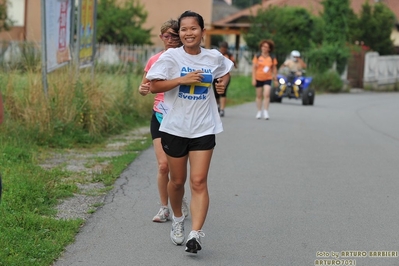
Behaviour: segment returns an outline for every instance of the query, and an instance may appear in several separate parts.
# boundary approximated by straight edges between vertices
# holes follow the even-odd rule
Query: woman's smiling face
[[[204,35],[204,31],[199,24],[196,18],[194,17],[186,17],[181,19],[180,24],[179,35],[182,42],[185,47],[189,49],[198,49],[201,43],[202,39]]]

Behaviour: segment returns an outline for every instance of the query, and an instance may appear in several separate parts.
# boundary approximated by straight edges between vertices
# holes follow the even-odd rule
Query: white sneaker
[[[169,220],[170,216],[170,213],[169,208],[162,206],[157,214],[154,216],[152,221],[155,222],[163,223]]]
[[[182,204],[182,212],[185,217],[187,217],[189,214],[189,209],[186,197],[183,197]]]
[[[189,235],[187,240],[186,245],[185,251],[188,252],[193,253],[197,253],[197,251],[202,249],[200,238],[201,237],[205,237],[205,233],[201,230],[197,231],[191,231]]]
[[[172,219],[172,228],[170,233],[170,237],[174,245],[182,245],[185,239],[184,232],[184,220],[181,222],[177,222]]]
[[[261,118],[262,114],[261,110],[260,112],[259,110],[256,115],[256,118],[259,119]]]
[[[267,110],[264,110],[264,112],[263,116],[265,120],[269,120],[269,115]]]

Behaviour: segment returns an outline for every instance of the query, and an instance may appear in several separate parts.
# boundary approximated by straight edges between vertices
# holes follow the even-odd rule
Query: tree
[[[351,9],[351,11],[348,15],[348,35],[347,39],[349,43],[354,44],[357,42],[359,42],[359,39],[361,35],[362,29],[362,27],[359,27],[359,19],[357,15]]]
[[[146,20],[148,14],[139,2],[134,0],[125,2],[123,6],[116,4],[116,0],[100,0],[97,10],[97,42],[130,44],[135,44],[139,45],[146,44],[152,44],[150,39],[151,37],[151,29],[143,29],[143,24]]]
[[[6,30],[8,31],[13,24],[14,22],[8,17],[7,12],[7,5],[9,5],[8,1],[0,1],[0,31]]]
[[[313,69],[317,69],[320,73],[332,68],[335,62],[338,73],[342,74],[349,58],[349,50],[346,45],[347,44],[349,29],[349,21],[351,10],[349,0],[323,0],[322,3],[324,10],[322,14],[322,18],[324,22],[324,32],[322,44],[321,46],[314,46],[312,50],[309,53],[309,65],[313,65]]]
[[[258,51],[259,49],[258,45],[261,39],[272,39],[275,43],[275,52],[280,63],[284,61],[286,55],[290,53],[293,50],[307,51],[313,42],[319,43],[322,29],[320,26],[322,25],[321,20],[313,16],[304,8],[292,7],[285,7],[283,8],[274,6],[263,10],[259,10],[256,16],[251,18],[251,26],[248,32],[244,36],[246,42],[252,51]]]
[[[349,31],[348,24],[348,18],[351,11],[349,0],[323,0],[321,4],[325,7],[322,15],[322,17],[325,23],[325,29],[324,42],[331,44],[339,44],[344,46],[347,40],[348,32]]]
[[[232,5],[233,5],[240,9],[244,9],[252,6],[256,4],[259,4],[263,1],[261,0],[234,0],[232,1]]]
[[[390,37],[395,21],[395,16],[391,10],[388,7],[381,3],[376,3],[373,8],[367,1],[362,7],[362,9],[358,23],[357,28],[359,29],[358,36],[356,36],[359,41],[362,41],[373,50],[378,52],[382,55],[392,54],[393,50],[393,43]]]

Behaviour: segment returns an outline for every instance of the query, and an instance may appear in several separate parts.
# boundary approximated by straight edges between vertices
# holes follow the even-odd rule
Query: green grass
[[[68,243],[72,242],[82,222],[81,220],[62,221],[52,218],[55,213],[54,206],[59,198],[70,196],[77,188],[73,184],[65,185],[60,182],[66,174],[56,169],[47,172],[35,164],[35,157],[39,151],[38,147],[28,142],[21,145],[0,135],[1,146],[0,151],[0,162],[4,188],[2,201],[0,205],[0,265],[49,265]]]
[[[59,152],[71,148],[95,151],[103,149],[107,138],[127,130],[149,125],[153,97],[142,97],[135,93],[141,75],[127,77],[123,75],[103,73],[101,77],[109,86],[102,85],[110,93],[115,93],[117,99],[122,99],[117,106],[113,105],[117,110],[107,110],[105,115],[111,117],[103,120],[108,122],[105,132],[93,135],[85,127],[79,128],[75,120],[52,122],[60,129],[47,134],[34,128],[26,127],[24,121],[32,122],[33,118],[17,115],[23,112],[23,105],[12,105],[16,110],[6,110],[6,122],[0,126],[0,169],[3,179],[3,195],[0,205],[0,266],[49,266],[59,257],[66,246],[74,241],[77,232],[84,222],[80,219],[70,220],[59,220],[55,218],[56,212],[55,207],[60,199],[68,198],[80,190],[74,182],[81,181],[81,177],[75,178],[77,174],[63,170],[59,167],[51,170],[45,170],[37,163],[55,149]],[[120,156],[111,158],[109,166],[99,173],[93,174],[92,182],[103,182],[106,187],[97,193],[106,192],[111,189],[115,181],[126,168],[141,152],[153,144],[149,134],[134,141],[125,148],[126,153]],[[32,83],[26,75],[20,79],[18,75],[8,76],[3,73],[0,77],[0,83],[4,97],[6,101],[22,99],[21,102],[33,97],[26,94],[28,90],[24,89]],[[227,104],[231,106],[255,100],[255,93],[250,77],[233,76],[230,85],[227,97]],[[93,213],[100,204],[92,206],[88,213]],[[104,158],[95,158],[95,162],[103,162]],[[112,124],[112,117],[116,118],[116,123]],[[5,92],[14,93],[12,97]],[[17,110],[18,106],[22,106],[21,110]],[[8,101],[5,108],[10,106]],[[120,89],[108,88],[110,86]],[[33,112],[37,109],[32,108]]]
[[[251,81],[252,81],[251,76],[233,76],[232,75],[230,84],[227,93],[227,106],[242,104],[242,103],[255,101],[256,91],[255,93],[255,88],[256,87],[252,86]]]
[[[0,206],[0,266],[25,265],[49,265],[60,256],[66,245],[73,242],[75,236],[84,221],[79,219],[73,220],[55,220],[55,207],[59,199],[66,198],[79,190],[75,184],[63,181],[74,174],[57,168],[46,170],[37,165],[37,157],[39,153],[46,152],[43,148],[34,144],[14,145],[19,143],[11,141],[6,137],[0,135],[0,140],[2,144],[0,148],[0,162],[3,179],[3,197]],[[96,173],[93,181],[102,181],[107,187],[102,191],[109,191],[115,181],[126,167],[139,155],[141,151],[147,149],[153,142],[148,134],[141,139],[134,141],[125,148],[126,154],[112,158],[110,167],[100,174]],[[87,212],[91,213],[95,212],[95,206]],[[100,149],[95,145],[94,150]]]

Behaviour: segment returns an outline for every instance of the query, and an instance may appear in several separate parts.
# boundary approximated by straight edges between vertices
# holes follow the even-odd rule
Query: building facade
[[[206,28],[211,28],[212,12],[212,0],[203,0],[199,1],[191,0],[176,0],[172,1],[158,0],[142,0],[140,1],[148,13],[147,19],[143,26],[145,29],[151,29],[151,40],[155,46],[163,46],[163,44],[159,38],[161,24],[170,18],[177,19],[180,14],[187,10],[195,11],[203,16]],[[29,41],[39,43],[41,42],[41,0],[13,0],[8,7],[8,14],[13,20],[17,22],[10,31],[4,31],[0,33],[0,40],[8,40]],[[118,0],[119,5],[128,0]]]

